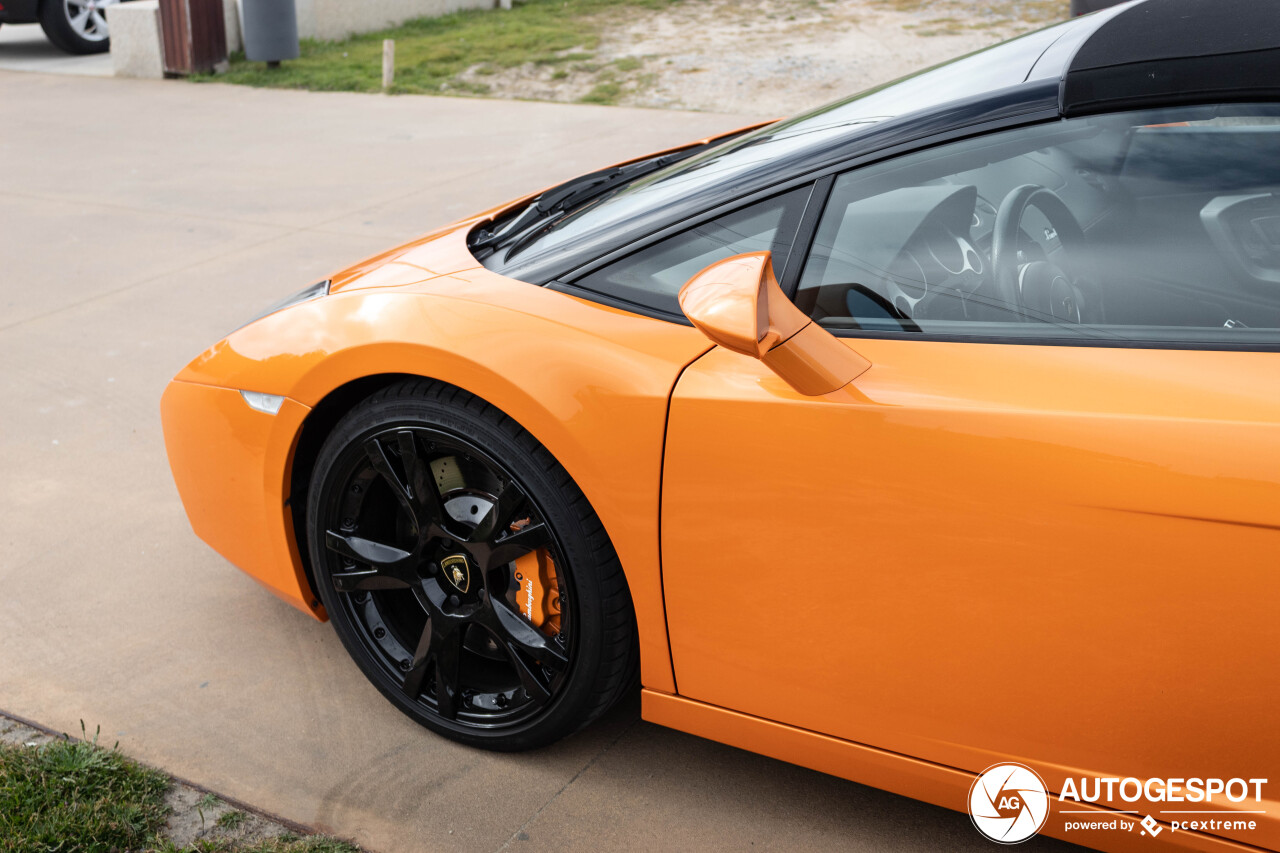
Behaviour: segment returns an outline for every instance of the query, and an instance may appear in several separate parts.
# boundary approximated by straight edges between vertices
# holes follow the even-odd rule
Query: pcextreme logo
[[[1155,778],[1083,777],[1078,779],[1067,777],[1058,796],[1062,833],[1108,831],[1132,832],[1153,838],[1164,831],[1237,832],[1257,829],[1258,817],[1265,814],[1263,789],[1267,778]],[[1015,763],[998,763],[977,776],[970,790],[968,810],[975,827],[990,840],[1003,844],[1017,844],[1041,832],[1049,817],[1051,799],[1042,777],[1031,768]],[[1139,803],[1176,806],[1158,811],[1159,818],[1126,807]],[[1201,805],[1222,804],[1214,809],[1186,809],[1185,804]]]
[[[1037,834],[1049,815],[1049,796],[1045,785],[1039,774],[1020,764],[1006,763],[992,766],[983,772],[974,782],[969,796],[969,813],[976,828],[989,839],[1004,844],[1017,844]]]

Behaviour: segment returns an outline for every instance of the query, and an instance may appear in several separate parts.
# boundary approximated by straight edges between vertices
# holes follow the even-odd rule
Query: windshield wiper
[[[472,251],[487,249],[497,250],[510,244],[509,257],[523,247],[531,236],[539,232],[534,226],[544,223],[557,214],[566,213],[627,183],[691,156],[704,146],[697,146],[636,163],[600,170],[569,181],[545,192],[508,223],[494,232],[479,230],[471,244]]]

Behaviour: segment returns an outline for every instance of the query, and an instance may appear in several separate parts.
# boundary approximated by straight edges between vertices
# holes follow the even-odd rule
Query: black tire
[[[501,751],[532,749],[555,741],[594,721],[634,685],[639,651],[632,603],[619,561],[604,529],[579,488],[545,448],[515,422],[493,406],[453,386],[427,380],[405,380],[376,393],[349,412],[326,439],[315,463],[307,503],[308,548],[321,598],[343,644],[370,681],[398,708],[425,727],[461,743]],[[528,567],[540,566],[546,589],[535,605]]]
[[[81,55],[102,53],[109,50],[109,42],[104,15],[93,13],[76,0],[43,0],[40,5],[38,16],[45,35],[54,46],[67,53]],[[77,10],[83,11],[87,16],[85,24],[78,29],[72,20]]]

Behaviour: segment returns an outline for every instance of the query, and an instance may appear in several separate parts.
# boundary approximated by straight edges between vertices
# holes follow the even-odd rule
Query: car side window
[[[715,262],[742,253],[768,250],[772,252],[775,269],[781,275],[793,242],[800,217],[812,187],[807,186],[745,207],[671,236],[591,273],[574,282],[576,286],[642,306],[676,315],[681,314],[676,296],[683,285],[698,272]]]
[[[1230,105],[1141,111],[1058,121],[963,141],[848,172],[835,180],[801,276],[795,302],[822,326],[849,335],[880,333],[1019,339],[1032,338],[1190,344],[1280,344],[1280,105]]]

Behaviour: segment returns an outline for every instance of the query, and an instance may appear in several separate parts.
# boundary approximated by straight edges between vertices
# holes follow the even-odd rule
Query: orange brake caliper
[[[518,587],[516,597],[521,612],[535,626],[552,635],[558,634],[560,629],[560,602],[554,564],[547,549],[539,549],[516,559],[514,577]]]

